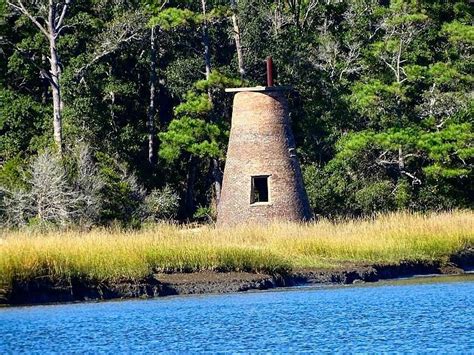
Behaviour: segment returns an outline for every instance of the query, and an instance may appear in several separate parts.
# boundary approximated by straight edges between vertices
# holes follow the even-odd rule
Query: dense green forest
[[[232,97],[224,92],[225,87],[265,85],[265,57],[272,55],[277,69],[277,85],[292,85],[295,91],[289,95],[291,117],[308,195],[316,217],[358,216],[402,209],[423,211],[473,207],[473,81],[474,7],[469,1],[281,0],[204,0],[198,1],[118,0],[0,0],[0,214],[3,225],[18,226],[42,223],[57,225],[79,224],[85,226],[115,223],[137,226],[143,221],[176,218],[182,220],[210,220],[215,217],[230,125]]]

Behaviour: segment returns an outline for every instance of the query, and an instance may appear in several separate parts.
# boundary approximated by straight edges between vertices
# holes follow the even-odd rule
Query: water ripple
[[[325,289],[310,289],[193,297],[179,297],[150,300],[13,308],[0,310],[0,352],[74,353],[93,352],[111,353],[136,352],[356,352],[445,352],[470,353],[474,352],[474,313],[472,309],[474,298],[474,282],[447,283]]]

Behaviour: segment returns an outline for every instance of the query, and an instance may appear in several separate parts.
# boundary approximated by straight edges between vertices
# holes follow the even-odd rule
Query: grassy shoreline
[[[427,215],[402,213],[382,215],[370,220],[354,220],[335,223],[323,221],[302,225],[277,223],[267,226],[244,226],[228,229],[216,229],[211,226],[191,228],[168,225],[156,225],[137,231],[123,231],[98,229],[85,233],[74,231],[39,233],[20,231],[3,233],[0,239],[0,286],[6,290],[16,283],[26,282],[39,278],[46,278],[52,282],[66,282],[71,279],[101,282],[111,282],[124,279],[135,280],[142,279],[154,273],[174,273],[208,271],[230,271],[273,274],[308,268],[333,269],[349,263],[361,265],[396,264],[405,261],[447,261],[450,256],[461,250],[474,246],[474,211],[457,211]]]

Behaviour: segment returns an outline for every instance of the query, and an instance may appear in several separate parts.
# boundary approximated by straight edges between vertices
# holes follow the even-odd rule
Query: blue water
[[[474,282],[464,282],[366,287],[349,287],[325,289],[296,289],[279,291],[188,297],[178,297],[149,300],[42,306],[0,309],[0,353],[25,352],[47,353],[52,352],[171,352],[297,352],[301,351],[352,352],[444,352],[474,353]]]

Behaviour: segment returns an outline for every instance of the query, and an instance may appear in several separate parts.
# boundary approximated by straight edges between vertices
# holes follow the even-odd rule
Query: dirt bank
[[[358,265],[348,264],[338,269],[317,269],[295,270],[283,275],[279,274],[275,275],[256,274],[241,272],[233,272],[223,273],[206,271],[197,273],[163,274],[157,273],[140,280],[122,280],[114,282],[87,281],[79,279],[71,279],[68,283],[54,282],[46,277],[23,282],[16,283],[7,289],[0,290],[0,304],[7,305],[34,304],[102,300],[122,298],[146,298],[173,295],[242,292],[250,290],[263,290],[278,287],[323,284],[350,284],[360,282],[375,282],[379,280],[430,274],[459,274],[474,268],[474,249],[470,248],[452,256],[448,262],[435,261],[427,262],[405,262],[395,265]]]

